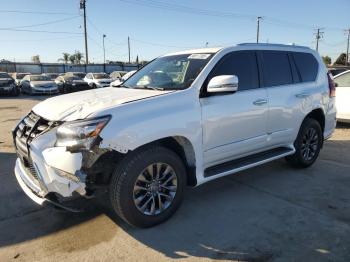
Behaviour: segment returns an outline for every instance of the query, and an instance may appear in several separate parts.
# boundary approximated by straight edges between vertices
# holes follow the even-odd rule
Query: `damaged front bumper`
[[[38,117],[31,113],[20,122],[13,132],[14,140],[18,157],[16,161],[15,171],[15,175],[19,184],[25,193],[35,202],[40,205],[49,202],[58,206],[62,205],[56,199],[56,197],[52,198],[52,194],[65,198],[69,198],[76,192],[82,196],[86,196],[86,174],[81,170],[83,159],[81,152],[72,153],[67,151],[65,147],[54,147],[54,141],[55,131],[50,128],[51,123]],[[34,136],[36,130],[42,128],[45,124],[49,131],[38,134]],[[29,138],[34,137],[34,140]]]

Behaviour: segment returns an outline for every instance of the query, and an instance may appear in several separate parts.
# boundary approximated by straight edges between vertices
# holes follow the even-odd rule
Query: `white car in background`
[[[119,79],[115,80],[116,81],[111,82],[110,86],[113,87],[117,87],[119,86],[134,74],[137,70],[133,70],[131,71],[130,71],[123,76]]]
[[[84,81],[88,83],[90,87],[95,88],[109,87],[112,80],[108,74],[104,73],[89,73],[85,75]]]
[[[340,122],[345,122],[350,123],[350,70],[349,70],[334,76],[334,80],[337,86],[337,97],[336,101],[337,113],[337,120]]]

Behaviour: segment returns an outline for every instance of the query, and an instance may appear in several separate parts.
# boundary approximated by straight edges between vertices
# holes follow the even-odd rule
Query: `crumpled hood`
[[[116,88],[108,87],[106,88],[96,89],[52,97],[36,105],[32,110],[37,114],[50,121],[71,121],[85,118],[91,114],[107,108],[114,107],[124,103],[164,94],[175,91],[166,91],[148,90],[124,88]]]

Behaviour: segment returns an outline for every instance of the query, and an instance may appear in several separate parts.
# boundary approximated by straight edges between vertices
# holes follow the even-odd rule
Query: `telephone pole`
[[[107,35],[103,34],[103,51],[104,65],[106,63],[105,56],[105,41],[104,40],[106,36]]]
[[[257,18],[257,30],[256,43],[259,43],[259,35],[260,31],[259,33],[260,29],[260,21],[262,18],[263,17],[259,16]]]
[[[316,34],[315,32],[316,38],[316,51],[318,51],[319,41],[322,37],[323,39],[323,36],[324,32],[320,30],[322,30],[322,28],[318,28]]]
[[[349,50],[350,34],[350,28],[346,30],[345,31],[347,35],[347,47],[346,56],[346,60],[345,65],[348,65],[350,63],[349,60]]]
[[[80,0],[80,9],[83,9],[84,23],[84,28],[85,44],[85,52],[86,64],[90,63],[89,62],[88,55],[88,51],[87,34],[86,17],[86,0]]]
[[[130,38],[128,35],[128,58],[129,64],[131,62],[130,57]]]

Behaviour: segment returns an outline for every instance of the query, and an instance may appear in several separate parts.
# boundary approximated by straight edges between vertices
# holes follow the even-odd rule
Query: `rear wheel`
[[[122,161],[115,171],[112,178],[109,191],[111,204],[115,212],[129,224],[139,227],[149,227],[161,223],[169,218],[176,211],[180,204],[183,197],[183,192],[186,182],[186,171],[181,159],[176,153],[166,148],[159,146],[154,146],[133,152]]]
[[[296,151],[293,155],[285,157],[287,161],[294,166],[299,167],[303,167],[303,168],[311,166],[316,160],[319,154],[323,141],[323,136],[321,127],[318,121],[314,119],[310,118],[306,118],[303,123],[298,134],[297,138],[294,143]]]

